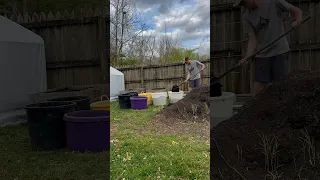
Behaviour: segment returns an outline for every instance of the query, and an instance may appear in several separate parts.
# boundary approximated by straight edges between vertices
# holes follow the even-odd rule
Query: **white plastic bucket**
[[[167,97],[163,95],[161,96],[153,97],[153,105],[156,106],[163,106],[167,104]]]
[[[183,91],[175,92],[169,91],[168,94],[169,95],[169,99],[170,103],[174,103],[180,100],[184,97],[184,92]]]
[[[171,104],[175,103],[182,99],[183,98],[173,98],[173,97],[169,99]]]
[[[154,93],[150,93],[152,94],[152,98],[157,98],[155,97],[163,96],[168,97],[168,93],[166,92],[158,92]]]
[[[233,116],[233,106],[236,97],[234,93],[228,92],[222,92],[222,96],[218,97],[210,97],[210,124],[211,128],[215,126],[222,121],[228,119]]]

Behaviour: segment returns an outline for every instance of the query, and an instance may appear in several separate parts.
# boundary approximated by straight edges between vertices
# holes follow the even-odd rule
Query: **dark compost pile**
[[[177,102],[165,108],[158,113],[159,116],[160,114],[163,118],[174,119],[179,119],[188,121],[189,120],[205,120],[203,119],[209,120],[209,102],[210,90],[209,86],[201,86],[201,87],[194,89],[185,96],[184,98]]]
[[[246,103],[238,114],[227,120],[219,124],[211,130],[210,146],[211,150],[211,179],[225,179],[229,180],[238,179],[256,180],[269,179],[292,179],[296,180],[303,179],[320,179],[320,108],[320,72],[301,71],[297,71],[292,73],[286,78],[267,87],[265,91],[250,100]]]

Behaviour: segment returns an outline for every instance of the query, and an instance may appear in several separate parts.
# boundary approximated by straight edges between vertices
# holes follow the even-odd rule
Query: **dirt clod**
[[[250,100],[245,104],[240,112],[228,120],[222,122],[211,130],[211,139],[210,143],[211,151],[211,179],[245,179],[249,180],[266,179],[307,179],[311,180],[320,179],[320,142],[319,137],[320,121],[320,72],[300,71],[291,72],[288,77],[267,87],[265,91]]]

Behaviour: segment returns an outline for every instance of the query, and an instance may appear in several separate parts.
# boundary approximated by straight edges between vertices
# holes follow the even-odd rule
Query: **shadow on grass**
[[[50,179],[79,180],[86,180],[90,179],[103,180],[109,179],[110,173],[109,165],[110,163],[110,153],[108,152],[91,154],[87,153],[79,153],[71,152],[67,149],[45,152],[36,152],[31,149],[28,132],[26,124],[21,124],[17,126],[8,126],[0,129],[0,175],[1,179],[10,180],[8,179],[37,180],[39,179],[44,180]]]

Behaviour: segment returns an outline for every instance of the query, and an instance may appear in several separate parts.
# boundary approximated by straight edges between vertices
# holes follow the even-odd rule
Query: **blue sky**
[[[139,13],[139,19],[144,21],[147,26],[147,29],[144,29],[146,34],[151,34],[157,37],[163,35],[165,32],[165,25],[168,34],[172,34],[172,37],[177,38],[177,41],[180,46],[191,48],[198,47],[200,46],[200,52],[201,54],[210,52],[210,0],[164,0],[160,1],[148,0],[133,0],[130,2],[134,3]],[[137,30],[142,27],[136,26]]]

